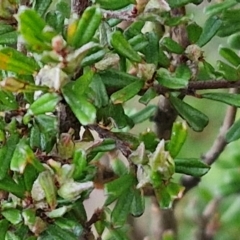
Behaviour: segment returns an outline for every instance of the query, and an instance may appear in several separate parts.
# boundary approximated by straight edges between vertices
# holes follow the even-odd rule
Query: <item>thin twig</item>
[[[102,10],[103,13],[105,18],[108,19],[112,19],[112,18],[121,20],[126,21],[128,21],[133,22],[136,18],[136,14],[134,14],[128,10],[126,11],[127,10],[120,11],[116,11]]]
[[[201,216],[200,217],[198,225],[198,229],[196,233],[196,240],[213,240],[216,232],[219,227],[219,224],[216,212],[217,212],[217,209],[221,200],[221,198],[215,198],[209,202],[205,208]]]
[[[90,125],[88,125],[89,128],[97,132],[100,137],[104,139],[106,138],[110,138],[114,140],[115,140],[117,148],[118,149],[120,150],[125,157],[128,157],[131,153],[132,152],[128,145],[123,141],[117,137],[114,133],[109,130],[103,128],[98,125],[94,124]]]
[[[199,90],[221,89],[238,88],[240,88],[240,80],[238,81],[219,80],[209,80],[205,81],[190,81],[187,87],[185,88],[175,90],[186,95],[192,95],[193,92]],[[156,84],[154,87],[155,91],[159,94],[157,95],[164,94],[170,90],[164,87],[159,84]]]
[[[224,120],[219,132],[219,133],[211,148],[209,149],[207,153],[202,156],[203,161],[209,165],[212,165],[218,158],[225,148],[227,144],[225,137],[228,130],[232,125],[234,123],[237,110],[237,108],[232,106],[228,106]],[[200,179],[195,177],[183,176],[182,181],[183,186],[186,188],[185,193],[194,187],[199,184]],[[229,92],[233,94],[238,92],[238,89],[230,89]]]
[[[81,16],[83,12],[88,6],[89,2],[88,4],[88,0],[71,0],[71,13],[74,13],[78,15],[79,16]]]
[[[210,149],[202,158],[206,163],[210,165],[214,163],[216,159],[217,159],[224,149],[227,144],[226,139],[225,141],[225,136],[228,130],[232,125],[234,123],[237,110],[237,108],[232,106],[229,106],[227,109],[223,124],[217,137],[215,141]],[[230,89],[229,93],[237,93],[237,90],[235,89]]]

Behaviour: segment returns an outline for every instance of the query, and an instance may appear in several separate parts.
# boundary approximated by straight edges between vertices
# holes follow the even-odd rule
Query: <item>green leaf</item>
[[[60,12],[65,18],[69,18],[70,17],[71,9],[70,3],[65,1],[66,0],[62,0],[58,1],[58,2],[56,6],[56,10]]]
[[[4,179],[6,175],[10,168],[10,163],[14,152],[17,144],[19,140],[19,135],[17,134],[11,134],[9,138],[7,140],[6,145],[3,146],[0,150],[1,167],[0,168],[0,180]]]
[[[55,32],[51,29],[46,30],[46,24],[44,21],[37,12],[32,9],[23,9],[25,10],[19,12],[17,16],[17,17],[19,24],[19,31],[24,39],[32,50],[38,52],[42,52],[45,50],[50,50],[51,48],[51,41],[54,36],[56,36],[56,32]]]
[[[218,50],[220,55],[224,58],[230,63],[236,67],[238,67],[240,64],[240,57],[232,50],[233,49],[227,48],[220,46]]]
[[[172,27],[177,26],[181,24],[185,24],[189,19],[189,17],[187,16],[175,16],[177,17],[170,16],[172,17],[167,18],[164,23],[166,25]]]
[[[92,72],[94,71],[87,71],[74,82],[72,82],[68,84],[70,86],[71,84],[71,87],[75,93],[77,93],[79,95],[84,95],[88,89],[88,87],[92,81],[94,73]]]
[[[233,21],[230,19],[224,21],[223,22],[217,33],[218,36],[221,37],[226,37],[231,35],[239,31],[240,31],[240,23],[237,19],[237,21]]]
[[[19,173],[23,174],[25,169],[26,165],[29,164],[33,165],[39,172],[43,171],[45,169],[36,157],[34,153],[28,144],[26,144],[26,140],[25,139],[21,139],[21,140],[17,145],[14,152],[11,160],[10,169],[13,171],[19,172]]]
[[[22,53],[12,48],[4,48],[0,50],[0,69],[3,70],[10,71],[14,72],[18,74],[32,74],[39,70],[39,66],[38,65],[33,58],[30,58],[25,55]]]
[[[240,107],[240,94],[224,93],[217,92],[215,93],[207,93],[200,95],[204,98],[205,98],[221,102],[237,107]]]
[[[1,213],[5,218],[6,219],[11,223],[14,225],[15,225],[21,222],[22,220],[21,211],[17,209],[8,209],[1,211]]]
[[[106,55],[107,51],[106,49],[101,49],[96,52],[89,54],[85,57],[84,58],[81,62],[81,66],[83,67],[90,66],[98,62],[103,59],[104,56]]]
[[[175,169],[176,173],[180,173],[190,175],[196,177],[200,177],[207,173],[209,171],[210,167],[206,164],[200,160],[193,158],[176,158],[178,159],[174,159],[175,165]]]
[[[46,213],[46,216],[50,218],[55,219],[61,217],[65,214],[71,209],[71,205],[69,206],[63,206],[55,209],[51,211]]]
[[[111,159],[110,163],[113,170],[115,174],[117,174],[119,176],[126,174],[127,174],[128,169],[121,159],[118,158],[114,156],[112,157],[111,155]],[[113,156],[115,154],[114,152]]]
[[[116,229],[109,227],[108,230],[109,232],[106,237],[106,240],[124,240],[129,239],[129,237],[125,228],[116,228]]]
[[[131,188],[135,181],[135,177],[131,174],[125,174],[127,175],[123,175],[119,178],[104,185],[104,191],[107,196],[108,194],[108,197],[105,202],[105,204],[106,206],[110,204],[118,198],[125,192],[128,192],[130,188]]]
[[[217,62],[217,66],[218,72],[220,72],[224,77],[225,78],[229,81],[237,81],[239,78],[239,74],[237,70],[233,67],[227,64],[226,63],[219,60]]]
[[[193,23],[189,24],[186,28],[188,36],[189,41],[193,44],[196,43],[200,36],[202,32],[202,28],[198,25],[196,23]]]
[[[128,145],[130,149],[136,149],[140,143],[140,142],[137,136],[133,135],[132,133],[126,132],[115,132],[114,135],[118,137],[117,138],[123,141]]]
[[[139,80],[132,83],[131,83],[125,87],[120,90],[113,93],[110,97],[111,100],[114,104],[123,103],[134,97],[140,91],[144,85],[144,81],[143,80]]]
[[[79,179],[83,177],[87,170],[87,164],[86,153],[81,149],[77,149],[74,153],[73,159],[73,163],[75,167],[74,166],[73,178],[74,180]]]
[[[198,79],[201,80],[199,79],[203,80],[207,80],[211,79],[216,78],[217,73],[216,72],[213,66],[208,62],[204,60],[203,60],[201,64],[200,62],[199,70]]]
[[[220,28],[222,24],[222,20],[221,20],[217,17],[216,16],[212,16],[207,19],[204,25],[202,33],[199,38],[197,42],[196,43],[199,47],[203,47],[205,45],[215,36],[217,32]]]
[[[111,220],[114,227],[117,228],[122,227],[125,223],[130,212],[133,199],[134,198],[133,191],[129,190],[131,191],[126,191],[120,195],[114,208],[112,211],[111,216]]]
[[[173,53],[180,54],[182,54],[184,52],[184,48],[171,38],[169,37],[164,37],[161,42],[161,46],[162,45],[169,51]]]
[[[156,33],[152,32],[149,32],[145,34],[146,39],[147,37],[148,42],[147,46],[143,49],[143,53],[145,56],[146,62],[148,63],[152,63],[156,65],[157,65],[159,58],[159,38]]]
[[[115,18],[111,18],[107,20],[107,24],[111,27],[115,27],[116,26],[123,21],[123,20]]]
[[[107,224],[106,224],[105,220],[106,216],[105,212],[104,212],[100,210],[99,212],[100,214],[99,220],[98,221],[94,223],[94,226],[98,235],[101,236],[103,233],[105,229]]]
[[[43,114],[39,115],[34,118],[34,124],[33,126],[34,130],[31,130],[30,141],[31,146],[36,147],[37,147],[43,151],[50,152],[56,142],[56,138],[58,131],[58,126],[57,117],[55,116],[51,116]],[[37,135],[35,137],[34,133],[35,134]]]
[[[14,31],[16,29],[12,26],[7,24],[1,23],[0,26],[0,35]]]
[[[149,46],[149,44],[146,38],[143,34],[139,34],[135,36],[128,40],[130,44],[133,48],[136,51],[140,51],[145,49],[148,44]]]
[[[40,146],[40,130],[37,124],[33,124],[33,126],[30,131],[29,142],[30,147],[34,150],[38,148],[42,148]]]
[[[158,60],[158,64],[159,62],[160,66],[168,68],[166,67],[169,67],[170,63],[170,61],[169,57],[166,57],[168,56],[164,53],[163,48],[164,47],[159,47]]]
[[[24,171],[23,178],[24,176],[24,181],[26,190],[29,192],[31,192],[34,181],[37,179],[39,171],[37,171],[35,167],[32,165],[27,165]]]
[[[178,98],[171,95],[170,97],[170,101],[181,117],[184,118],[194,131],[201,131],[205,128],[208,123],[208,117],[204,114]]]
[[[112,46],[116,51],[116,52],[122,56],[123,56],[134,62],[141,62],[141,58],[140,56],[133,48],[127,40],[120,31],[116,31],[112,33],[111,37],[110,42]]]
[[[56,189],[54,181],[53,176],[50,172],[51,171],[46,170],[46,171],[40,173],[38,177],[39,181],[40,184],[45,194],[46,198],[46,200],[51,209],[54,209],[57,205],[56,193]]]
[[[177,78],[182,78],[188,80],[190,80],[192,74],[191,71],[187,65],[183,64],[180,65],[176,68],[175,75]]]
[[[79,199],[75,201],[72,205],[72,211],[71,209],[70,214],[73,214],[75,220],[76,219],[80,224],[84,225],[86,223],[87,219],[87,214],[85,208],[84,204],[83,206],[83,200],[81,199]]]
[[[36,91],[47,91],[50,89],[46,86],[42,86],[33,84],[26,81],[23,81],[14,77],[8,77],[1,81],[1,87],[4,91],[5,90],[15,93],[32,93]]]
[[[140,123],[144,121],[149,119],[150,118],[156,113],[157,107],[156,105],[149,105],[147,106],[141,110],[134,114],[130,116],[134,123],[135,124]]]
[[[98,143],[97,145],[93,146],[89,149],[87,150],[90,152],[87,156],[87,160],[88,162],[92,160],[97,153],[106,152],[113,150],[117,147],[116,146],[115,140],[109,138],[105,138],[105,139]]]
[[[33,104],[31,104],[27,112],[27,114],[34,115],[38,115],[50,112],[53,112],[56,108],[57,103],[61,100],[61,97],[56,93],[47,93],[41,96],[36,100],[35,100]]]
[[[131,214],[135,217],[139,217],[144,213],[145,207],[145,199],[143,194],[139,189],[138,191],[137,189],[133,191],[134,196],[133,199],[131,206]]]
[[[101,8],[108,10],[117,10],[125,7],[129,5],[130,4],[134,4],[137,2],[134,0],[120,0],[122,1],[114,0],[96,0],[96,3],[100,4]]]
[[[205,8],[204,11],[206,14],[212,16],[212,15],[216,15],[216,14],[224,12],[224,10],[226,10],[236,5],[237,4],[236,0],[230,0],[226,1],[210,5]]]
[[[124,72],[122,72],[116,69],[108,69],[110,70],[101,71],[98,73],[106,87],[109,88],[120,89],[136,81],[140,81],[140,79],[134,76]]]
[[[10,31],[12,32],[3,33],[5,34],[0,34],[0,44],[2,45],[6,44],[7,45],[12,45],[17,43],[17,41],[18,33],[15,31]]]
[[[240,49],[240,33],[236,33],[232,35],[228,38],[228,43],[230,46],[231,47],[238,50]]]
[[[0,240],[5,240],[5,236],[9,226],[9,222],[5,219],[1,219],[3,220],[0,220],[0,229],[1,235],[0,236]]]
[[[47,239],[51,238],[49,239],[54,240],[52,239],[56,240],[76,240],[76,236],[71,232],[63,229],[58,226],[55,224],[50,224],[47,229],[46,231],[48,235],[48,237]]]
[[[6,111],[13,110],[17,110],[19,106],[18,107],[18,102],[17,102],[15,97],[14,94],[8,91],[5,91],[0,89],[0,111]]]
[[[169,4],[171,8],[174,8],[183,6],[189,3],[199,4],[204,0],[168,0],[168,4]]]
[[[161,209],[166,209],[170,208],[172,203],[172,199],[170,193],[168,191],[167,187],[163,185],[162,184],[159,188],[153,189],[155,190],[155,194],[158,201],[159,205]]]
[[[5,240],[21,240],[16,234],[10,231],[7,231],[5,238]]]
[[[52,2],[52,0],[35,0],[34,2],[33,9],[42,17],[44,16],[47,10]]]
[[[168,151],[169,151],[172,158],[174,158],[177,156],[181,149],[186,139],[187,135],[187,127],[185,122],[176,122],[173,124],[172,131],[170,141],[168,145]]]
[[[104,84],[101,78],[98,74],[95,74],[90,84],[90,88],[92,89],[94,93],[94,97],[93,102],[94,100],[94,105],[99,108],[107,105],[109,101],[109,98]]]
[[[70,43],[73,47],[78,48],[89,42],[90,42],[99,26],[101,22],[102,18],[102,14],[100,8],[99,8],[95,6],[91,6],[87,8],[86,8],[77,24],[77,26],[72,25],[69,25],[68,32],[68,43]]]
[[[145,24],[145,22],[141,20],[138,20],[133,22],[125,29],[124,34],[124,36],[128,39],[130,39],[142,33],[141,32],[141,31]]]
[[[25,194],[25,190],[24,186],[21,185],[16,183],[10,176],[6,176],[5,178],[0,180],[0,189],[13,194],[22,199],[23,197],[24,199]]]
[[[152,152],[154,152],[159,142],[157,135],[153,132],[151,131],[148,131],[141,133],[139,137],[139,141],[144,143],[146,149]]]
[[[45,19],[46,19],[46,23],[51,27],[53,28],[58,32],[62,32],[62,31],[64,27],[64,18],[62,14],[60,12],[56,11],[50,11],[52,12],[48,12]]]
[[[77,92],[72,89],[72,86],[68,84],[66,84],[62,89],[62,91],[64,98],[72,110],[79,121],[82,125],[86,125],[94,123],[96,118],[96,111],[95,107],[91,104],[85,96],[81,95],[79,96]]]
[[[122,104],[109,104],[109,105],[105,107],[98,110],[97,115],[97,121],[102,121],[104,125],[109,125],[110,123],[114,123],[114,126],[115,124],[117,128],[121,129],[129,125],[130,127],[133,126],[133,123],[130,117],[127,116],[124,111]]]
[[[173,182],[169,182],[166,186],[166,184],[161,184],[160,187],[156,188],[155,191],[156,196],[159,204],[160,208],[166,209],[171,208],[174,200],[179,198],[179,193],[180,195],[182,191],[183,193],[184,188],[178,184]]]
[[[237,140],[240,138],[240,120],[237,120],[230,128],[227,133],[225,139],[226,137],[226,141],[229,143]]]
[[[188,84],[189,78],[190,80],[191,75],[182,76],[178,76],[170,73],[167,69],[163,68],[161,68],[157,71],[157,75],[156,78],[160,85],[161,85],[168,88],[173,89],[178,89],[185,88]]]
[[[154,88],[148,88],[146,92],[144,94],[139,100],[139,102],[145,105],[147,105],[151,100],[157,96],[157,94]]]
[[[71,220],[69,216],[67,217],[69,218],[65,217],[60,217],[55,219],[55,221],[54,221],[57,226],[64,230],[66,230],[74,233],[78,239],[83,235],[84,229],[82,225],[80,223],[79,225],[78,219]]]

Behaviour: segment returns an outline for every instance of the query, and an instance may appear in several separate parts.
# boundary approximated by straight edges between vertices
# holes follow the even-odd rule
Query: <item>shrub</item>
[[[124,0],[66,1],[37,0],[33,1],[3,0],[0,4],[0,104],[1,113],[0,122],[0,135],[1,139],[0,158],[1,219],[0,224],[1,239],[130,239],[130,232],[127,222],[130,215],[137,217],[141,216],[145,209],[145,196],[151,196],[164,213],[172,217],[170,223],[160,225],[156,239],[173,239],[177,235],[173,211],[168,211],[180,203],[183,195],[198,184],[202,176],[206,174],[227,144],[240,138],[239,121],[234,122],[236,108],[240,107],[240,95],[238,94],[240,57],[236,51],[240,49],[239,39],[240,23],[239,19],[240,9],[237,0],[225,1],[218,3],[207,3],[204,12],[206,19],[203,26],[198,25],[195,18],[185,10],[191,4],[198,5],[204,1],[192,0],[151,0],[147,1]],[[230,105],[219,134],[209,152],[202,157],[178,157],[187,136],[188,127],[199,133],[208,125],[209,119],[203,112],[185,101],[185,96],[221,102]],[[204,46],[216,36],[228,38],[228,45],[219,47],[218,51],[223,60],[218,60],[216,66],[212,66],[205,57]],[[95,189],[102,189],[106,196],[104,205],[94,211],[91,217],[87,219],[86,208],[83,203]],[[198,240],[213,237],[218,228],[212,216],[216,212],[211,209],[199,225]],[[133,134],[132,128],[149,119],[155,122],[158,131],[148,130]],[[128,102],[133,98],[142,105],[141,110],[135,110]],[[222,193],[221,197],[238,192],[238,186]],[[233,88],[230,92],[212,90],[210,89]],[[175,177],[177,172],[183,175],[180,182]],[[239,184],[238,176],[230,181]],[[215,210],[216,203],[212,195],[213,204]],[[215,223],[211,233],[207,231]]]

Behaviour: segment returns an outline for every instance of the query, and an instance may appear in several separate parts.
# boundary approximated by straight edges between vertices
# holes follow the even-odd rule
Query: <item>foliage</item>
[[[96,239],[128,239],[127,220],[129,215],[136,217],[142,215],[145,209],[145,193],[150,191],[156,198],[160,208],[171,208],[174,202],[184,194],[184,187],[175,179],[176,173],[184,174],[199,178],[209,172],[210,166],[199,157],[178,157],[187,136],[188,127],[200,133],[208,124],[209,120],[205,113],[186,102],[183,97],[188,95],[199,99],[203,98],[224,103],[234,107],[240,107],[240,96],[236,93],[217,92],[195,93],[199,89],[212,89],[220,83],[227,87],[238,86],[240,57],[235,50],[239,50],[240,12],[239,1],[235,0],[206,4],[205,13],[207,19],[202,27],[197,24],[193,16],[185,13],[173,14],[191,4],[199,4],[203,1],[189,0],[168,1],[100,0],[92,1],[82,14],[76,11],[75,1],[60,0],[54,1],[39,0],[29,1],[25,5],[20,1],[2,0],[0,4],[0,138],[1,142],[0,155],[1,166],[0,171],[1,206],[0,239]],[[219,47],[218,52],[223,57],[214,68],[204,56],[203,47],[216,36],[228,38],[228,47]],[[103,189],[106,197],[105,202],[101,209],[96,209],[92,217],[88,220],[84,203],[94,189]],[[167,136],[162,134],[158,135],[150,130],[136,134],[131,133],[132,128],[150,118],[155,120],[165,131],[171,132]],[[153,100],[159,95],[164,96],[163,101],[168,101],[172,115],[162,109],[160,113],[160,122],[155,114],[158,108]],[[240,138],[238,120],[226,133],[226,144]],[[137,96],[143,107],[141,111],[135,112],[129,109],[129,101]],[[237,193],[238,187],[221,192],[222,196]],[[183,40],[181,34],[174,36],[174,29],[184,29],[185,35]],[[97,236],[91,231],[94,224]],[[128,25],[124,26],[124,20],[128,20]],[[104,157],[108,160],[109,164],[105,164]],[[208,80],[202,82],[202,76]]]

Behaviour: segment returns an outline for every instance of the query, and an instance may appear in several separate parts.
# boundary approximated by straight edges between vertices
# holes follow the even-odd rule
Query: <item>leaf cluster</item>
[[[160,207],[169,208],[185,189],[174,180],[175,173],[186,174],[199,178],[208,172],[210,167],[199,158],[179,158],[178,155],[187,137],[188,126],[199,133],[208,125],[209,119],[202,111],[184,102],[184,96],[189,95],[198,99],[205,98],[211,101],[218,101],[236,107],[240,107],[240,94],[216,92],[196,93],[197,89],[189,89],[189,82],[204,80],[216,80],[225,79],[233,83],[239,81],[239,72],[240,58],[234,49],[239,50],[240,26],[239,16],[240,12],[239,1],[231,0],[207,6],[204,14],[208,17],[203,27],[199,26],[191,15],[185,14],[178,16],[173,15],[174,10],[192,3],[197,5],[203,2],[194,0],[162,1],[149,0],[144,4],[131,0],[96,0],[86,8],[82,15],[72,14],[70,1],[34,0],[27,6],[21,6],[21,1],[4,1],[0,5],[0,108],[1,112],[0,123],[0,189],[2,196],[0,215],[0,239],[65,239],[94,238],[90,227],[94,225],[99,238],[110,239],[127,239],[126,220],[130,214],[137,217],[143,214],[145,206],[144,194],[149,188],[156,197]],[[158,107],[151,101],[159,95],[164,95],[173,110],[182,119],[173,123],[168,139],[158,139],[157,135],[149,129],[137,135],[130,132],[133,127],[153,117]],[[202,48],[215,36],[228,37],[229,47],[219,47],[218,52],[225,59],[218,61],[215,68],[205,59]],[[104,205],[93,213],[92,219],[88,220],[83,202],[97,188],[104,190],[106,197]],[[184,45],[171,35],[171,30],[184,26],[188,43]],[[240,138],[239,120],[230,129],[226,136],[227,143]],[[144,108],[139,111],[128,108],[128,101],[137,97]],[[126,28],[120,27],[126,19],[131,21]],[[109,165],[104,164],[103,155],[109,159]],[[63,124],[68,131],[62,131]],[[165,90],[159,93],[159,87]]]

